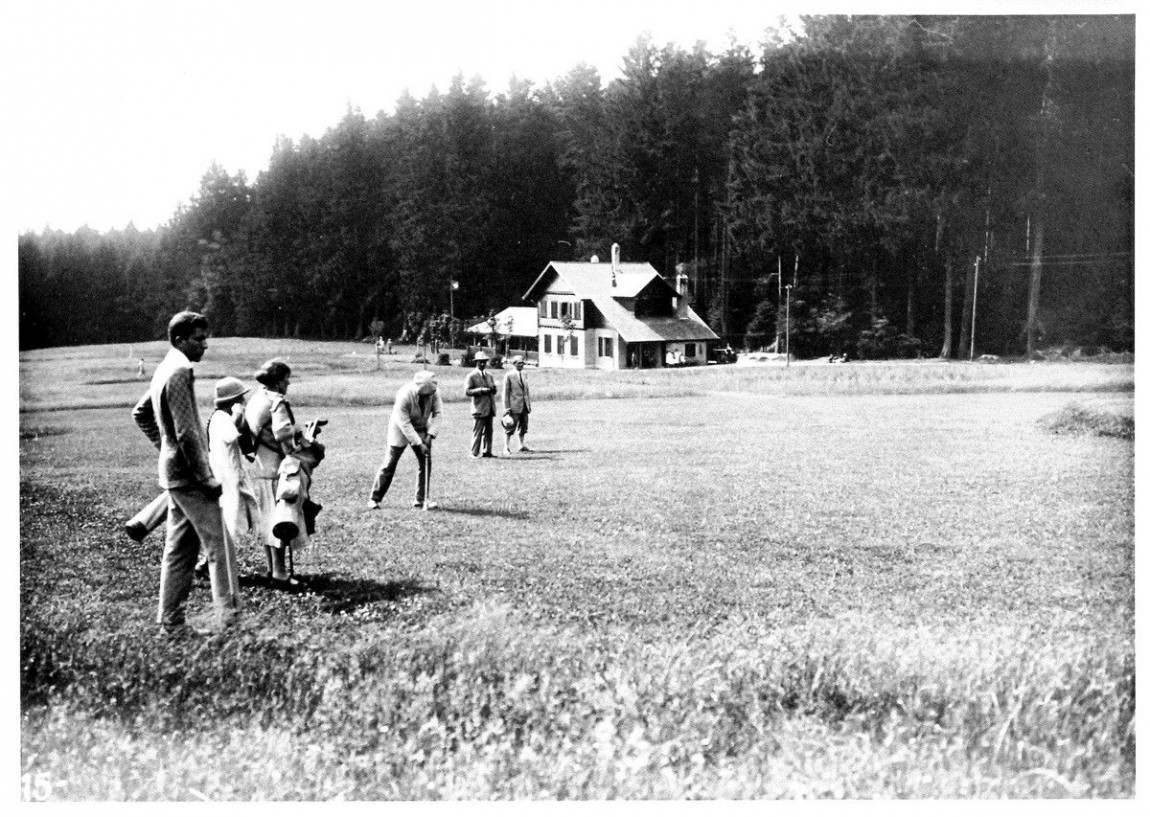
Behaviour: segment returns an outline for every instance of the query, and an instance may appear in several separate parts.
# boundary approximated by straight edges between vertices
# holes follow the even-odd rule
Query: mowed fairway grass
[[[251,540],[241,545],[246,626],[239,632],[172,642],[156,637],[155,613],[162,533],[135,544],[122,533],[122,522],[155,494],[155,453],[129,417],[144,384],[135,380],[135,357],[158,362],[165,344],[48,350],[21,354],[21,589],[22,773],[43,776],[54,799],[299,799],[1132,797],[1134,793],[1134,474],[1130,435],[1054,434],[1048,420],[1069,408],[1129,420],[1133,401],[1133,365],[892,363],[608,373],[528,370],[535,396],[529,454],[488,461],[468,457],[470,419],[459,368],[436,367],[446,401],[442,435],[434,446],[433,511],[412,510],[416,460],[407,453],[380,512],[365,508],[394,391],[416,371],[408,350],[380,365],[366,345],[214,339],[196,375],[204,419],[214,378],[250,372],[273,353],[290,360],[297,420],[326,415],[328,457],[317,471],[313,496],[324,505],[314,546],[295,560],[311,589],[291,596],[264,586],[262,552]],[[198,583],[189,602],[193,621],[209,622],[208,589]]]

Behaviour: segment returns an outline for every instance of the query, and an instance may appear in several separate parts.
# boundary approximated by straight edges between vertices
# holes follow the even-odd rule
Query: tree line
[[[506,91],[491,96],[480,77],[415,100],[409,93],[371,120],[353,108],[320,138],[279,139],[255,181],[212,165],[196,194],[158,229],[27,233],[19,237],[20,348],[158,338],[171,312],[188,307],[209,313],[215,335],[361,339],[376,331],[396,338],[449,331],[445,314],[477,319],[515,303],[548,262],[606,257],[617,242],[626,261],[648,261],[671,280],[679,268],[689,276],[695,310],[734,345],[757,349],[788,341],[798,356],[849,351],[862,357],[1033,353],[1039,345],[1068,344],[1133,349],[1134,17],[804,16],[800,31],[767,29],[756,51],[734,41],[720,53],[639,39],[623,57],[621,77],[604,84],[595,69],[582,64],[541,87],[512,77]]]

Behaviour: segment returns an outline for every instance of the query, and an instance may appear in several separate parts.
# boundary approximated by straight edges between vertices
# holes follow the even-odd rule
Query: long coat
[[[220,502],[224,523],[234,542],[240,536],[258,528],[260,518],[255,494],[251,484],[240,448],[240,433],[231,414],[217,408],[211,416],[207,425],[209,459],[213,473],[221,483],[222,491]]]

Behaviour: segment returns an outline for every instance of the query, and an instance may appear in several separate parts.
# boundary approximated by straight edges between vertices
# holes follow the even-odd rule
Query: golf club
[[[429,438],[425,444],[424,483],[424,500],[423,507],[424,511],[432,510],[436,505],[431,500],[430,490],[431,480],[431,441]]]

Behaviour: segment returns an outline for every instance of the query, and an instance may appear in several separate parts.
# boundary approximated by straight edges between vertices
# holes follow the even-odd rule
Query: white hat
[[[518,364],[524,363],[524,359],[522,355],[516,355],[511,358],[511,362],[513,365]]]
[[[491,359],[490,355],[482,349],[480,349],[475,353],[474,358],[475,361],[479,361],[481,360],[485,361]]]
[[[230,376],[220,379],[215,385],[215,405],[220,406],[230,402],[250,391],[250,387],[245,386],[239,379]]]
[[[415,372],[414,381],[418,386],[419,393],[424,394],[430,394],[437,390],[437,381],[436,376],[433,372],[425,370]]]

